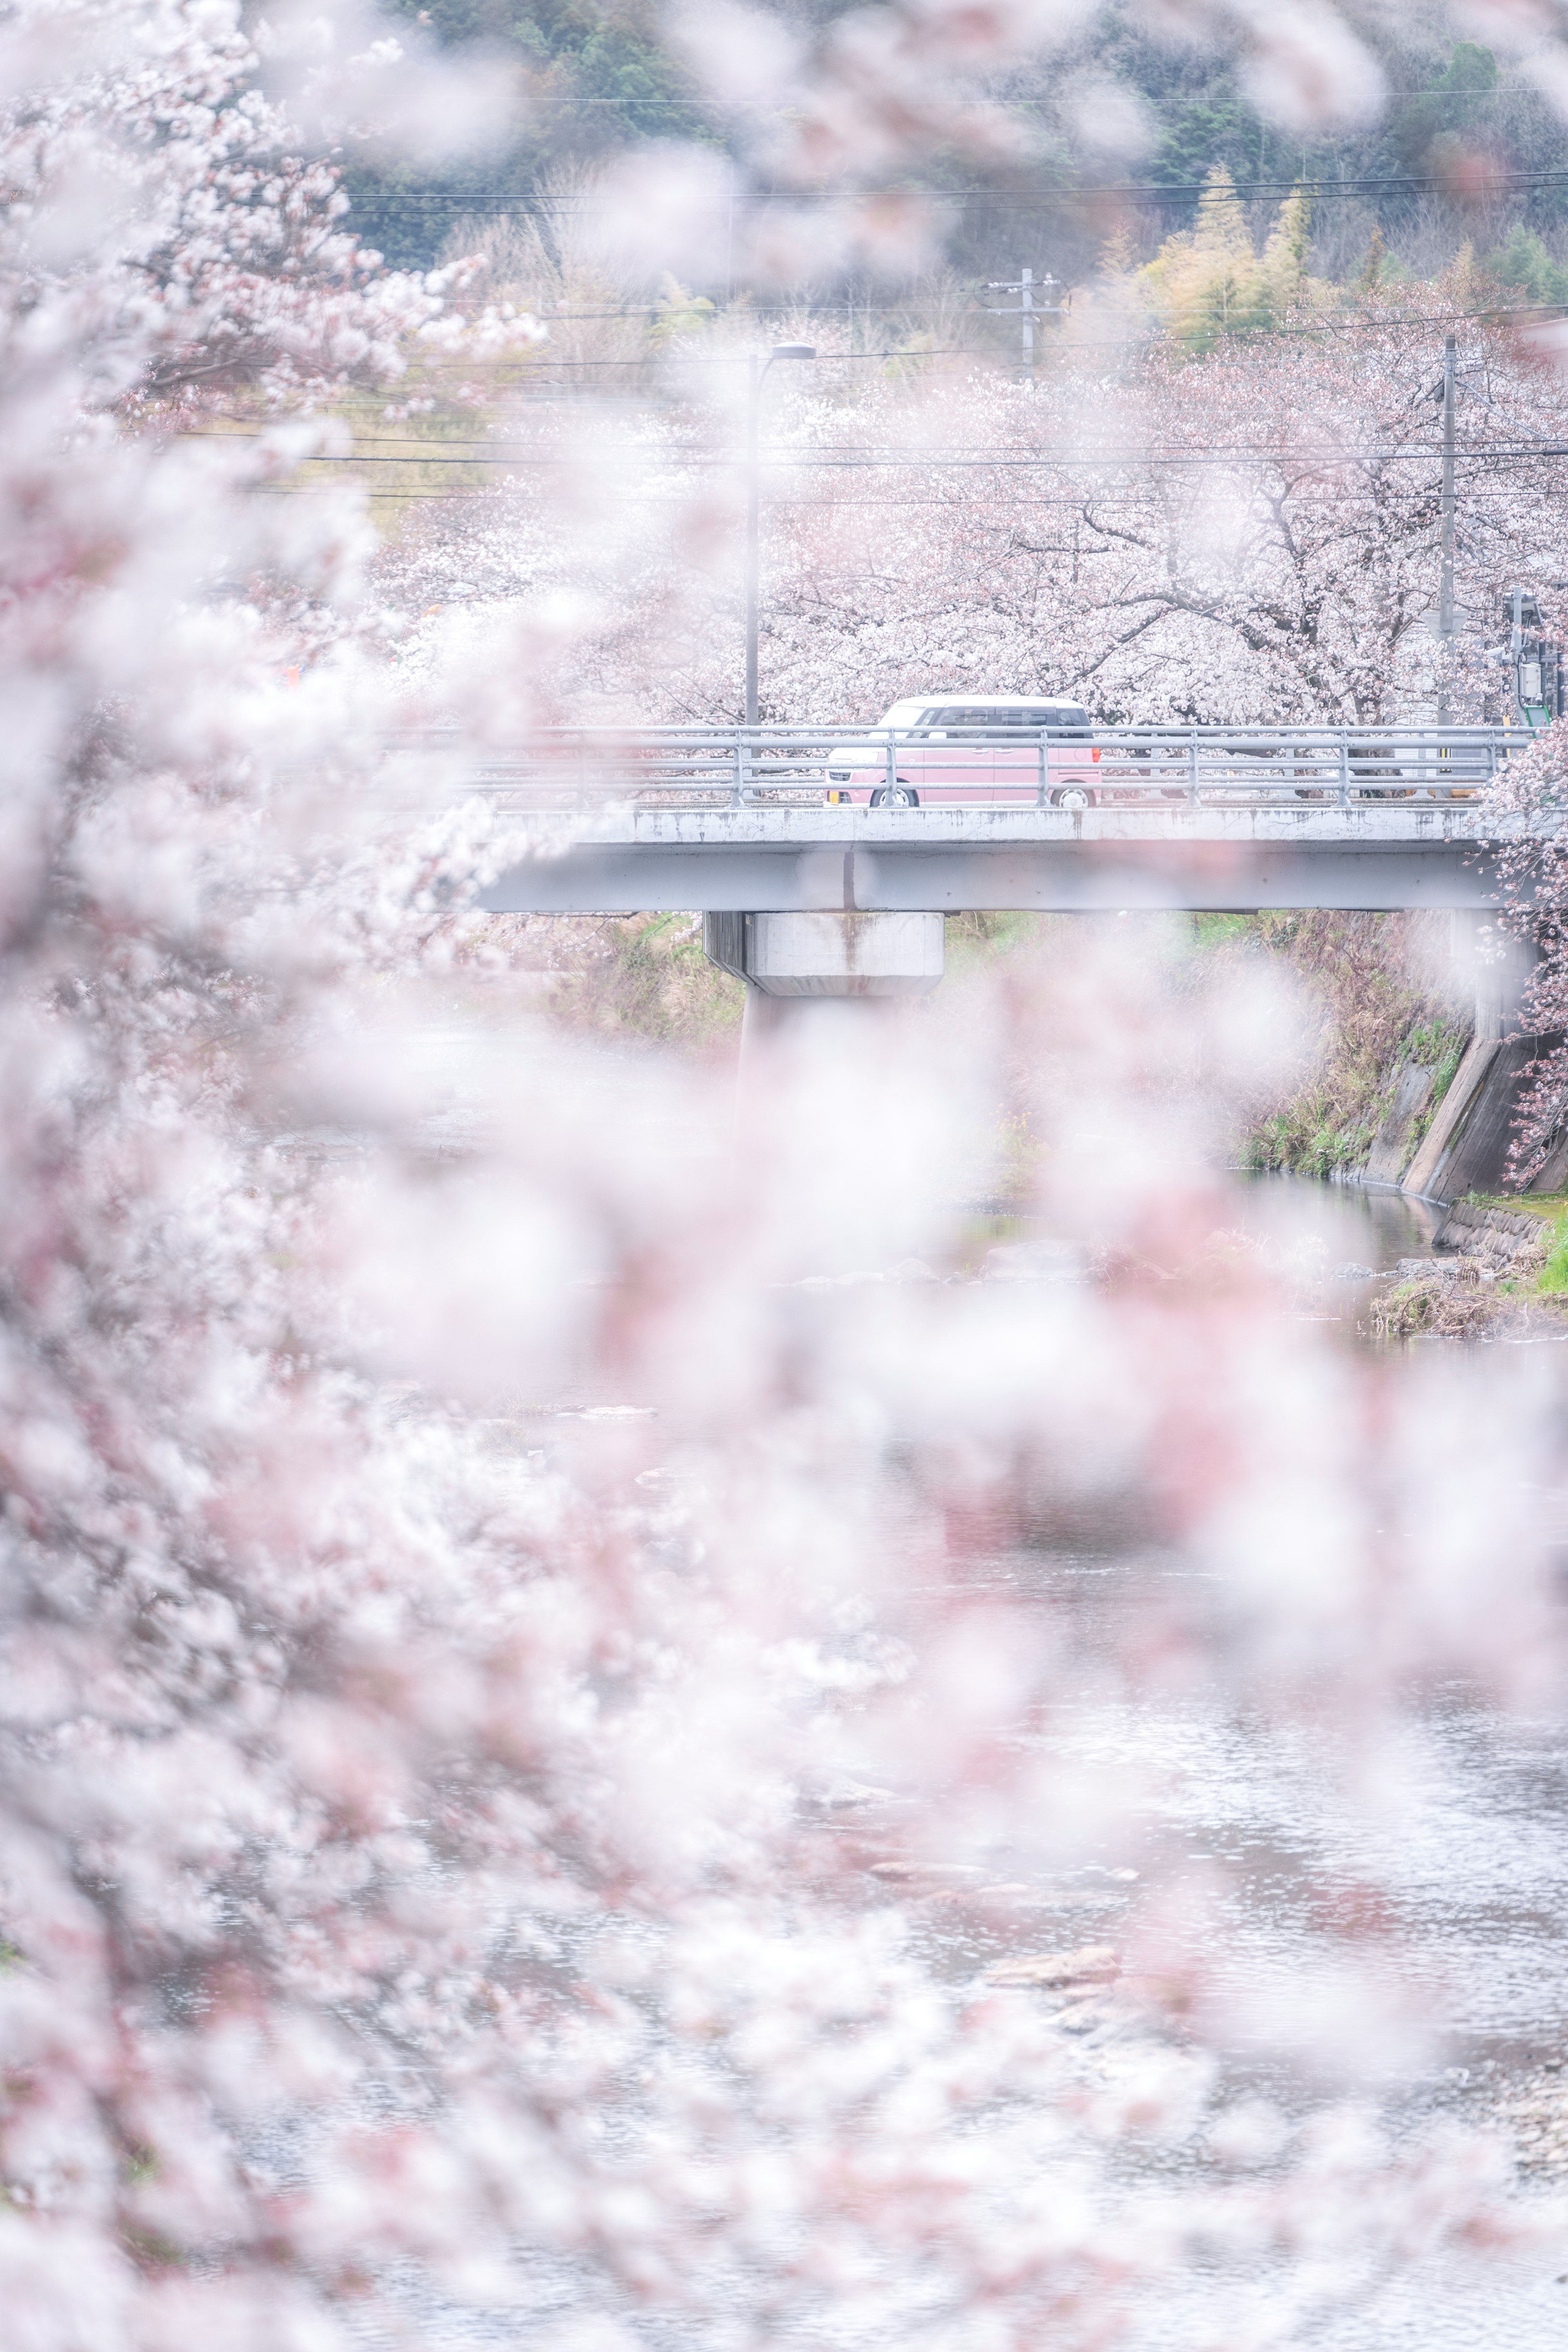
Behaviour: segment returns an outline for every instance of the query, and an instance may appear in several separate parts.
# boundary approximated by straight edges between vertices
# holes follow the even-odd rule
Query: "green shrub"
[[[1536,1287],[1539,1292],[1553,1294],[1568,1293],[1568,1217],[1558,1220],[1553,1229],[1553,1237],[1546,1261],[1537,1279]]]

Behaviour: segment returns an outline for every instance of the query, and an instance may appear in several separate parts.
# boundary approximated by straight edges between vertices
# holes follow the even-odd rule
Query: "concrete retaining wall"
[[[1531,1066],[1556,1040],[1525,1035],[1508,1039],[1477,1039],[1469,1048],[1401,1183],[1403,1191],[1426,1198],[1450,1202],[1469,1192],[1492,1192],[1503,1189],[1517,1108]],[[1530,1190],[1546,1192],[1561,1189],[1561,1172],[1550,1164]]]
[[[1556,1040],[1520,1032],[1521,1013],[1537,954],[1533,942],[1513,937],[1489,923],[1478,926],[1474,945],[1477,1013],[1474,1038],[1400,1182],[1404,1191],[1429,1199],[1453,1202],[1468,1192],[1499,1192],[1505,1180],[1517,1107],[1531,1066]]]
[[[1372,1145],[1363,1173],[1363,1181],[1378,1185],[1399,1185],[1415,1149],[1417,1122],[1427,1108],[1436,1074],[1433,1065],[1410,1063],[1400,1069],[1395,1082],[1394,1099]]]

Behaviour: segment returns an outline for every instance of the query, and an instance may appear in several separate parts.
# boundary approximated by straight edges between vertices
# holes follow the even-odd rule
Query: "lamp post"
[[[746,627],[745,723],[753,728],[758,721],[758,640],[760,486],[759,421],[763,381],[773,362],[780,360],[816,360],[816,348],[800,342],[776,345],[764,362],[753,354],[749,361],[747,446]]]

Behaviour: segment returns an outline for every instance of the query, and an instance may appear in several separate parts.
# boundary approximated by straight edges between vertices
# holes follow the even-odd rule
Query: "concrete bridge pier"
[[[740,1089],[744,1103],[773,1043],[784,1044],[793,1034],[840,1017],[847,1003],[876,1004],[928,992],[940,984],[944,966],[944,917],[929,912],[709,912],[704,914],[704,950],[710,960],[744,981],[746,992],[741,1041]]]
[[[742,1053],[815,1003],[828,1000],[885,1000],[927,993],[940,983],[944,969],[944,917],[931,912],[761,912],[705,913],[703,945],[709,958],[747,983]]]

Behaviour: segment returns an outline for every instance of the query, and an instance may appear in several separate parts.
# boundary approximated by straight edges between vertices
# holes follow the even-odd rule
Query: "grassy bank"
[[[1206,953],[1278,958],[1292,971],[1314,1028],[1309,1042],[1306,1076],[1286,1099],[1265,1109],[1244,1139],[1245,1155],[1252,1166],[1322,1177],[1352,1175],[1364,1166],[1377,1136],[1394,1110],[1403,1073],[1412,1065],[1433,1071],[1432,1085],[1409,1132],[1409,1151],[1417,1148],[1458,1066],[1472,1033],[1468,1013],[1444,997],[1430,921],[1408,914],[1311,911],[1195,918],[1199,949]]]
[[[743,1009],[743,983],[709,961],[703,951],[701,917],[689,912],[623,917],[509,917],[493,919],[486,936],[516,972],[530,976],[549,1018],[574,1033],[696,1055],[735,1049]],[[948,919],[945,967],[950,982],[985,967],[998,956],[1028,946],[1056,919],[1024,913],[963,913]]]
[[[1362,1170],[1412,1066],[1433,1073],[1422,1107],[1404,1130],[1407,1156],[1421,1141],[1470,1041],[1469,1013],[1443,996],[1439,936],[1429,918],[1402,914],[1304,912],[1195,916],[1192,934],[1198,957],[1234,959],[1241,983],[1260,957],[1284,962],[1296,981],[1310,1028],[1300,1078],[1281,1098],[1261,1106],[1237,1141],[1240,1155],[1254,1167],[1327,1178]],[[743,1006],[743,986],[705,959],[697,915],[498,919],[495,940],[515,969],[531,973],[551,1018],[578,1034],[697,1055],[734,1051]],[[1006,912],[954,915],[947,923],[946,959],[950,984],[1028,949],[1079,918]]]
[[[662,913],[620,917],[500,917],[487,927],[487,942],[530,987],[549,1018],[565,1030],[622,1045],[658,1047],[696,1056],[735,1048],[743,1009],[744,985],[704,956],[700,915]]]

